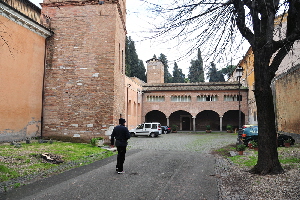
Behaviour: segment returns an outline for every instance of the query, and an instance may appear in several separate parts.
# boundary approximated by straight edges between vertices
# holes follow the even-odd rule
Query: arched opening
[[[181,110],[180,110],[172,113],[169,118],[170,126],[172,129],[172,126],[176,126],[178,130],[187,131],[191,131],[192,129],[192,115],[188,112]]]
[[[205,131],[207,125],[210,125],[211,129],[211,130],[218,131],[219,131],[220,122],[219,118],[219,114],[217,112],[210,110],[205,110],[201,112],[196,116],[196,130],[201,131]]]
[[[167,124],[167,122],[166,115],[162,112],[158,110],[153,110],[149,112],[145,115],[145,122],[159,122],[162,126],[166,126]]]
[[[238,130],[239,126],[238,128],[239,122],[239,111],[237,110],[230,110],[225,113],[224,112],[223,119],[222,118],[223,122],[222,130],[226,130],[226,126],[229,125],[230,125],[234,128],[232,129],[236,129]],[[245,115],[242,111],[241,114],[241,124],[242,122],[241,127],[245,122]]]

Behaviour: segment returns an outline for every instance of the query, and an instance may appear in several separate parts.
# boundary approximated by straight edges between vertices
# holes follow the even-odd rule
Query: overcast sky
[[[177,60],[188,52],[188,47],[182,46],[178,47],[177,44],[181,41],[177,40],[169,41],[164,37],[157,38],[153,39],[147,39],[146,36],[154,35],[152,32],[155,28],[155,24],[159,25],[161,22],[161,18],[155,18],[155,14],[153,14],[149,8],[149,4],[142,0],[127,0],[127,32],[128,32],[127,36],[131,36],[132,40],[136,42],[135,43],[136,48],[139,59],[143,60],[146,68],[145,61],[153,57],[154,53],[158,57],[162,53],[166,55],[169,62],[169,71],[172,75],[174,65],[174,61],[176,61],[179,67],[187,77],[191,59],[196,59],[197,53],[196,51],[189,56],[185,57],[184,56],[181,60]],[[241,59],[243,55],[248,50],[248,46],[240,53],[239,57],[235,57],[234,65],[238,64],[237,62]],[[161,5],[161,2],[166,2],[166,4],[175,1],[173,0],[151,0],[151,3],[159,2]],[[231,63],[215,63],[218,68],[227,67],[225,66]],[[43,2],[43,0],[29,0],[40,7],[39,4]],[[209,65],[209,62],[204,62],[205,67]]]

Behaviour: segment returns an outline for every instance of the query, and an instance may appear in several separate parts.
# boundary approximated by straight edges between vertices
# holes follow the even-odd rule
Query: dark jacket
[[[127,140],[130,139],[130,134],[127,128],[128,127],[126,127],[122,125],[117,125],[119,126],[114,127],[113,131],[111,135],[111,145],[120,146],[127,146]],[[116,142],[113,140],[116,139]]]

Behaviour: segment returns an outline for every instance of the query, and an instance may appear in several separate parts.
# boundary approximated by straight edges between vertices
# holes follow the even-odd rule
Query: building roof
[[[159,83],[147,84],[143,85],[143,92],[152,91],[203,91],[220,90],[218,91],[227,90],[235,90],[239,89],[239,85],[238,82],[203,82],[199,83]]]

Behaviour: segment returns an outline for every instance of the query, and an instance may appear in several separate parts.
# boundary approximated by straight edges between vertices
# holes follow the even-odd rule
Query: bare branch
[[[254,35],[252,31],[246,26],[246,17],[244,5],[242,1],[238,0],[234,0],[233,2],[234,2],[235,11],[234,11],[236,15],[235,20],[236,20],[236,24],[239,30],[243,36],[244,37],[248,40],[251,45],[255,44],[254,43]],[[246,1],[245,1],[246,3],[248,2]]]

